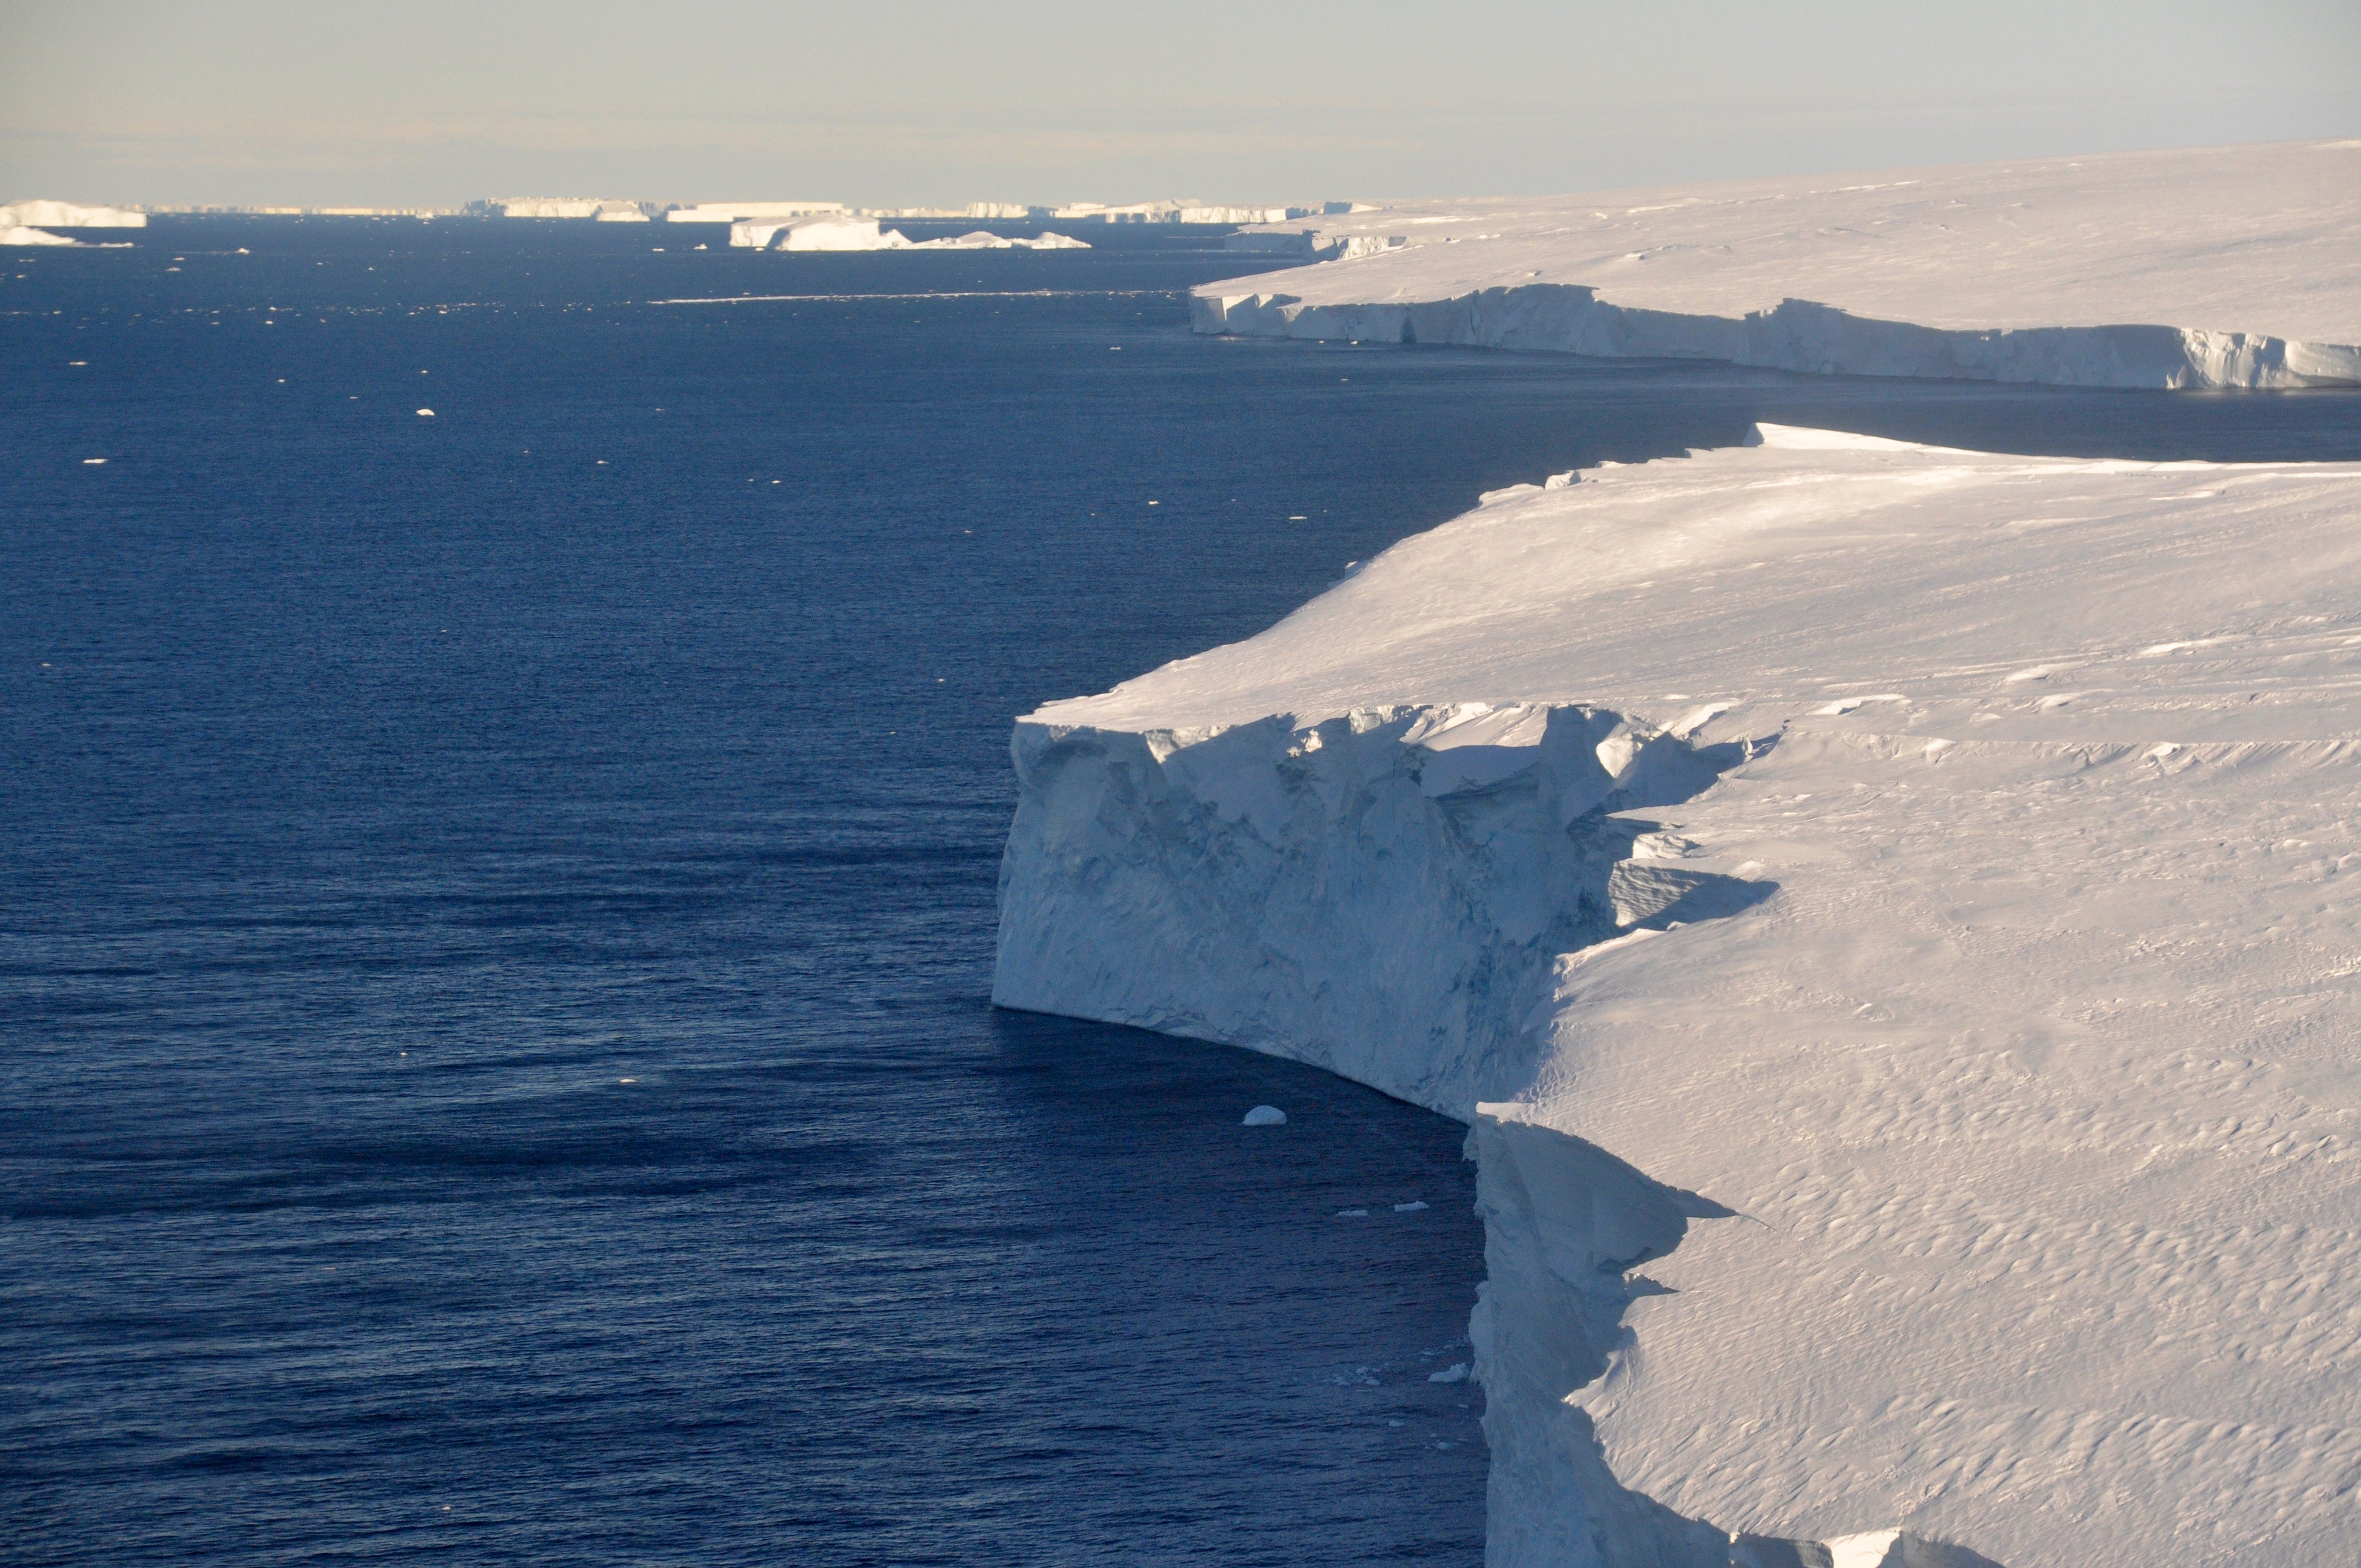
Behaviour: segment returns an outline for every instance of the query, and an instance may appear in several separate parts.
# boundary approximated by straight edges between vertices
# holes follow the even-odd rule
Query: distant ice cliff
[[[2109,156],[1806,179],[1766,180],[1535,200],[1403,203],[1333,218],[1313,230],[1264,231],[1274,248],[1336,261],[1198,289],[1191,306],[1199,332],[1462,345],[1609,356],[1706,358],[1789,370],[2136,387],[2284,387],[2361,381],[2361,140]]]

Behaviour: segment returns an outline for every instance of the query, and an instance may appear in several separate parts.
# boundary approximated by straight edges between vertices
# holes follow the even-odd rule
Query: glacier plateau
[[[2279,387],[2361,382],[2361,139],[2044,159],[1803,179],[1758,180],[1543,199],[1400,203],[1335,216],[1314,231],[1249,231],[1335,261],[1198,288],[1191,304],[1196,331],[1236,334],[1453,344],[1609,356],[1705,358],[1794,371],[2156,388]]]
[[[1267,632],[1021,718],[1012,743],[1021,792],[1004,865],[995,1002],[1246,1046],[1314,1063],[1468,1123],[1487,1228],[1487,1281],[1470,1322],[1490,1445],[1489,1563],[2295,1568],[2339,1559],[2361,1535],[2361,465],[2151,463],[2008,456],[1764,426],[1753,444],[1520,485],[1387,552]]]

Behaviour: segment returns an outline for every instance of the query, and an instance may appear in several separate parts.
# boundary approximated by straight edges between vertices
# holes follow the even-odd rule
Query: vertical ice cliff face
[[[1678,1246],[1691,1218],[1728,1218],[1719,1204],[1664,1187],[1593,1145],[1515,1118],[1513,1106],[1482,1107],[1469,1138],[1478,1167],[1478,1206],[1486,1223],[1486,1278],[1471,1325],[1478,1376],[1488,1389],[1484,1426],[1490,1454],[1488,1563],[1596,1568],[1721,1568],[1731,1561],[1731,1538],[1712,1525],[1681,1516],[1618,1483],[1586,1411],[1565,1397],[1612,1373],[1633,1348],[1622,1318],[1632,1299],[1654,1288],[1638,1269]]]
[[[1655,729],[1596,707],[1474,704],[1364,709],[1301,727],[1282,717],[1214,730],[1134,732],[1020,723],[1012,747],[1023,793],[1004,864],[996,1003],[1085,1016],[1235,1043],[1313,1063],[1465,1120],[1477,1102],[1529,1081],[1555,957],[1616,933],[1615,872],[1636,831],[1600,809],[1681,798],[1711,779],[1715,762]],[[1647,918],[1667,915],[1685,887],[1656,900]]]

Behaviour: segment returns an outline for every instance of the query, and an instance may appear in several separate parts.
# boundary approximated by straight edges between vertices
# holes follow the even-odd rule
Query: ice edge
[[[1284,292],[1221,292],[1235,284],[1215,283],[1191,296],[1191,329],[1202,334],[1456,345],[1625,358],[1696,359],[1805,373],[1978,380],[2124,389],[2284,389],[2361,383],[2361,347],[2287,340],[2264,334],[2147,324],[1949,330],[1863,317],[1799,298],[1738,318],[1624,307],[1603,299],[1589,286],[1550,283],[1492,287],[1432,302],[1310,303]]]

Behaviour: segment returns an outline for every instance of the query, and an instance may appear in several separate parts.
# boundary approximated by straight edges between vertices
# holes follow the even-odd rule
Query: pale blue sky
[[[0,0],[0,196],[160,203],[444,204],[492,194],[834,199],[869,205],[1195,196],[1230,202],[1580,190],[1679,180],[2361,133],[2361,5],[2353,0],[1832,0],[1799,5],[1387,0],[1113,5],[1036,0],[994,5],[884,0],[819,5],[692,0],[631,5],[577,0],[162,4],[150,0]]]

